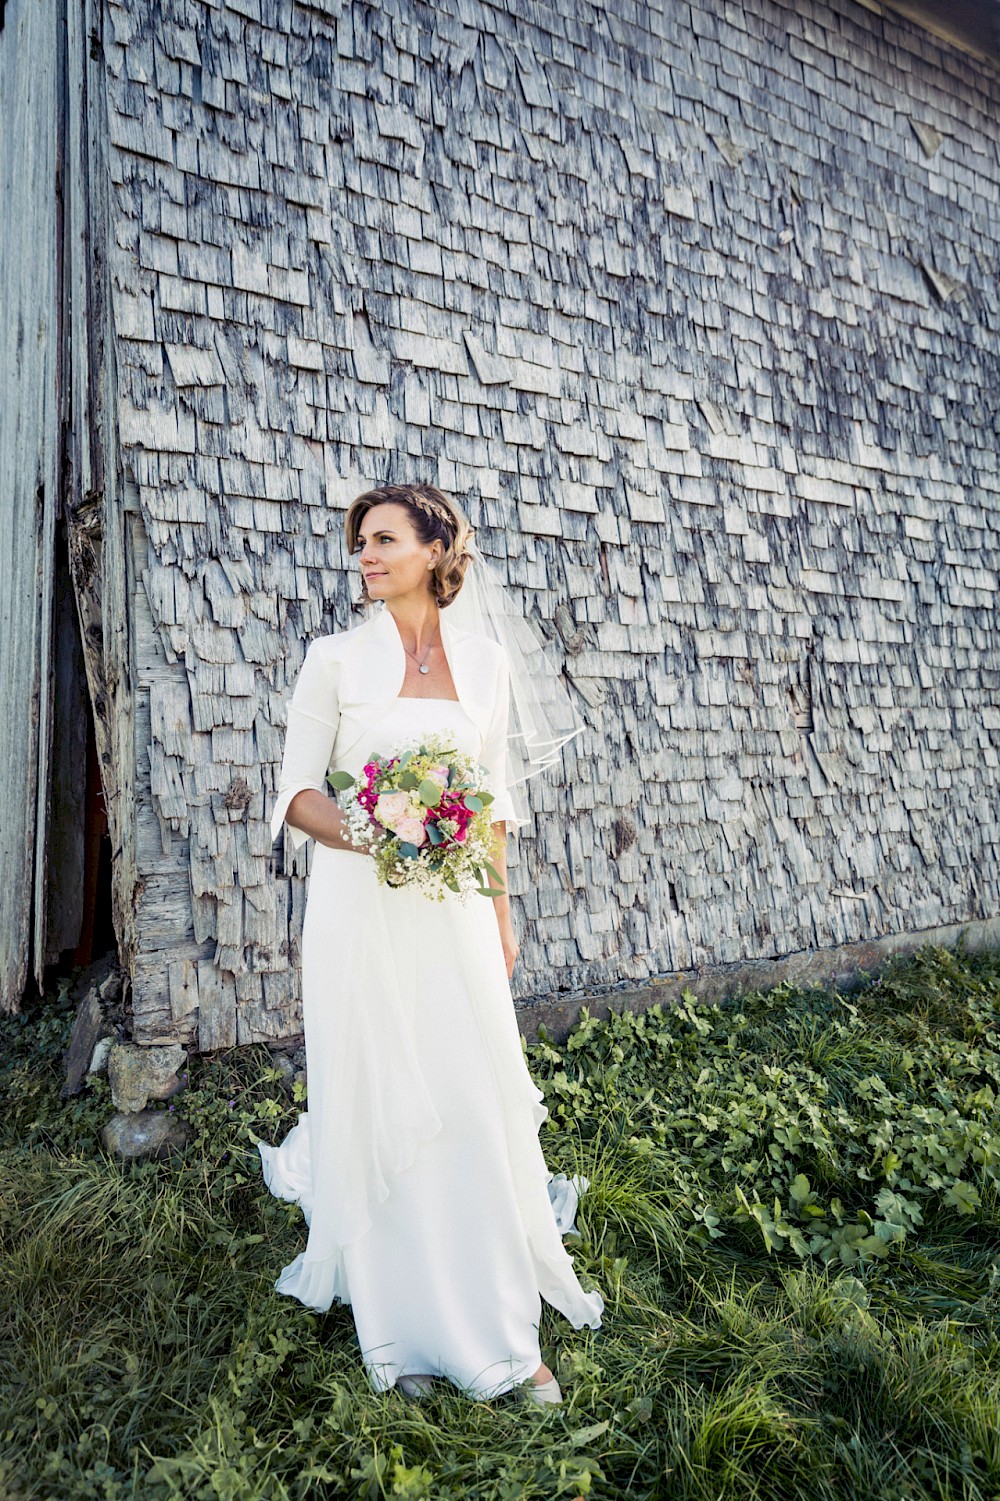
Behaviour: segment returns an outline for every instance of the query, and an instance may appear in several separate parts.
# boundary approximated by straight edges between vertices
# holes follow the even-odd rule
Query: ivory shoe
[[[411,1400],[422,1400],[432,1394],[434,1377],[429,1374],[405,1374],[398,1377],[396,1384],[404,1395]]]
[[[549,1380],[542,1382],[530,1380],[522,1384],[521,1389],[531,1400],[540,1404],[547,1404],[560,1405],[563,1399],[560,1387],[556,1377],[552,1376]]]

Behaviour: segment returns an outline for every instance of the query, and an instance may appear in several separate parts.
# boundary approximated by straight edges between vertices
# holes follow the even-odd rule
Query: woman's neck
[[[386,607],[392,614],[404,646],[417,656],[438,641],[440,632],[440,612],[436,602],[428,592],[425,598],[411,596],[387,603]]]

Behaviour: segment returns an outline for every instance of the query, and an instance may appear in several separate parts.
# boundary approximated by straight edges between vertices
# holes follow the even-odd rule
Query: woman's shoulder
[[[457,624],[451,625],[452,639],[469,651],[477,653],[491,661],[498,661],[505,656],[504,648],[496,638],[478,630],[474,630]]]
[[[313,637],[307,648],[307,655],[319,661],[336,661],[342,659],[345,652],[353,645],[368,622],[363,621],[349,627]]]

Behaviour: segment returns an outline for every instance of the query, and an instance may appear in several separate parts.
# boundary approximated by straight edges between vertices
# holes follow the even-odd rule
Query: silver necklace
[[[429,672],[429,667],[425,664],[432,648],[438,643],[434,642],[428,647],[422,662],[418,662],[418,669],[420,673],[425,674]],[[413,660],[417,661],[416,655],[404,646],[404,649]]]

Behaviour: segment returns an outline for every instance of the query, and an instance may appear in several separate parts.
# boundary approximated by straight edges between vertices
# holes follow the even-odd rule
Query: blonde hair
[[[400,504],[408,508],[419,539],[426,544],[439,540],[444,544],[444,551],[431,574],[430,586],[439,608],[446,608],[459,593],[470,558],[465,548],[474,531],[458,504],[435,486],[428,484],[406,485],[385,485],[363,493],[353,500],[346,513],[345,524],[346,541],[349,553],[354,552],[362,519],[372,507],[381,504]],[[365,580],[361,577],[361,604],[372,603]]]

